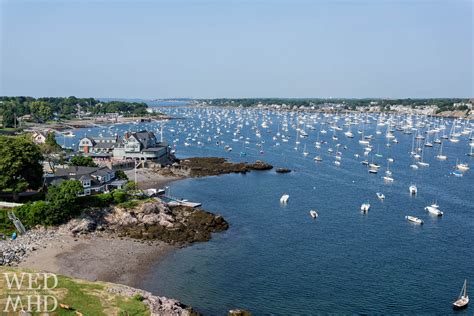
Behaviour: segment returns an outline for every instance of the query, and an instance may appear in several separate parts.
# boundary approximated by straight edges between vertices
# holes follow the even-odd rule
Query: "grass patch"
[[[119,315],[122,316],[146,316],[150,315],[149,309],[140,301],[132,298],[117,297],[116,300],[116,304],[119,309]]]
[[[104,290],[104,286],[99,284],[89,283],[80,283],[64,276],[58,276],[58,288],[62,288],[66,289],[64,297],[59,300],[62,304],[68,305],[86,315],[106,316],[107,315],[104,311],[101,301],[97,294],[102,290]],[[75,312],[66,310],[59,309],[57,315],[71,315]]]
[[[150,315],[149,309],[143,302],[132,297],[127,297],[109,292],[107,289],[116,285],[103,282],[91,282],[58,275],[58,284],[56,288],[52,288],[53,284],[53,279],[49,279],[48,285],[50,289],[40,289],[30,290],[27,288],[28,276],[24,276],[24,285],[20,290],[14,289],[10,291],[6,284],[6,280],[3,273],[8,273],[11,277],[14,272],[21,280],[21,273],[26,272],[36,272],[26,269],[20,269],[8,267],[0,267],[0,307],[5,306],[7,295],[21,295],[25,307],[27,295],[50,295],[56,298],[58,303],[58,308],[50,314],[63,316],[76,315],[77,311],[84,315],[103,316],[111,315],[136,316],[146,316]],[[68,305],[70,309],[59,308],[59,304]],[[43,281],[40,279],[37,284],[43,285]],[[37,312],[32,315],[39,315]],[[16,314],[11,311],[11,315]]]
[[[132,209],[136,207],[140,204],[141,201],[135,200],[131,200],[121,203],[117,204],[117,207],[128,209]]]

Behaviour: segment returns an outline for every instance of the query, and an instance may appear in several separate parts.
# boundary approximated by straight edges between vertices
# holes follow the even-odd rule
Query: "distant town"
[[[294,99],[266,98],[258,98],[254,99],[210,99],[194,100],[198,105],[205,106],[229,106],[252,107],[271,109],[302,110],[307,111],[340,112],[350,111],[369,112],[380,112],[415,115],[437,115],[451,117],[465,117],[474,118],[473,107],[474,99],[451,98],[429,99],[376,99],[378,98],[356,99],[333,98],[325,99]]]

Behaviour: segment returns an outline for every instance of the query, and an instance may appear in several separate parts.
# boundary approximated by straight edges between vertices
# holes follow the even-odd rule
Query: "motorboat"
[[[407,220],[416,224],[420,224],[421,225],[424,223],[423,220],[417,217],[413,216],[405,216],[405,220],[406,218]]]
[[[443,214],[443,213],[438,207],[434,207],[433,205],[429,206],[425,206],[427,207],[423,208],[431,214],[437,216],[442,216]]]
[[[465,171],[469,170],[469,167],[467,163],[460,163],[456,165],[456,168],[461,171]]]
[[[416,185],[412,185],[409,187],[409,191],[411,195],[416,195],[417,193],[417,187]]]
[[[378,198],[378,199],[383,200],[385,199],[385,195],[383,193],[377,192],[376,194]]]
[[[394,182],[394,179],[392,177],[388,176],[384,176],[383,178],[385,182]]]
[[[287,203],[289,199],[289,195],[287,194],[283,194],[285,195],[282,195],[280,199],[280,203],[285,204]]]
[[[311,217],[314,219],[316,219],[318,216],[318,214],[316,210],[310,210],[310,212],[309,212]]]

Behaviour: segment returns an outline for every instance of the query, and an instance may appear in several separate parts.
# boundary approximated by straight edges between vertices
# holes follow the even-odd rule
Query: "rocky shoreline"
[[[164,202],[157,198],[142,201],[132,208],[118,206],[106,208],[95,208],[84,211],[80,217],[58,227],[50,228],[37,227],[14,240],[0,240],[0,266],[18,266],[67,275],[94,281],[98,280],[122,283],[132,285],[136,284],[149,267],[171,247],[188,245],[192,243],[206,241],[211,238],[212,233],[226,230],[230,225],[220,216],[198,209],[182,206],[168,207]],[[152,315],[198,315],[195,311],[177,300],[156,296],[148,292],[123,285],[117,285],[113,291],[124,292],[126,296],[141,295],[150,309]]]
[[[152,316],[155,315],[174,315],[191,316],[195,316],[199,315],[193,308],[184,304],[177,300],[164,297],[156,296],[149,292],[142,290],[122,285],[114,285],[107,290],[113,294],[118,294],[122,296],[129,297],[141,297],[143,303],[148,306]]]
[[[184,206],[169,206],[159,198],[138,201],[136,205],[119,205],[101,208],[88,208],[78,217],[58,227],[51,228],[37,227],[20,236],[15,240],[0,240],[0,266],[20,267],[70,276],[92,281],[103,281],[122,284],[115,289],[134,295],[138,293],[144,297],[153,315],[198,315],[191,308],[175,300],[157,296],[142,290],[134,289],[148,269],[170,250],[176,247],[183,247],[196,242],[209,241],[213,233],[227,230],[229,225],[223,217],[203,210]],[[176,161],[172,166],[145,170],[149,173],[159,175],[159,182],[164,183],[188,177],[198,177],[234,173],[244,173],[256,170],[269,170],[274,167],[260,160],[253,163],[232,163],[222,158],[192,158]],[[240,315],[240,309],[236,315]]]
[[[38,228],[28,231],[26,234],[19,237],[15,240],[6,240],[0,241],[0,266],[16,266],[26,257],[31,253],[45,247],[50,242],[58,238],[57,230],[53,229]]]
[[[242,162],[238,163],[229,162],[226,158],[214,157],[193,157],[178,160],[177,158],[173,165],[162,168],[154,168],[153,171],[162,176],[179,178],[196,177],[213,176],[234,173],[239,173],[244,174],[251,171],[264,171],[273,169],[273,166],[263,161],[258,160],[253,163],[246,163]]]
[[[212,233],[227,230],[229,226],[222,216],[213,214],[206,211],[185,206],[168,206],[158,198],[142,201],[140,204],[133,208],[128,208],[119,206],[104,208],[94,208],[86,211],[78,218],[72,220],[66,225],[66,229],[71,232],[74,236],[95,233],[108,235],[112,234],[119,237],[129,237],[134,239],[147,240],[159,240],[171,245],[175,245],[182,246],[196,242],[201,242],[210,240]]]
[[[222,216],[213,214],[206,211],[185,206],[176,206],[170,207],[158,198],[143,201],[133,208],[129,208],[118,206],[103,208],[92,208],[84,211],[82,215],[57,228],[48,228],[38,227],[30,231],[14,240],[8,240],[0,241],[0,266],[14,266],[19,264],[28,254],[42,248],[46,248],[49,242],[62,239],[66,234],[73,237],[86,236],[93,238],[101,237],[114,238],[128,238],[151,241],[162,241],[169,245],[184,246],[196,242],[202,242],[210,240],[212,233],[228,230],[229,225]]]

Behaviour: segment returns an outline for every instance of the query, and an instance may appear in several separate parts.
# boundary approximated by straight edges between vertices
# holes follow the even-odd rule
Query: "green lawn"
[[[80,312],[84,315],[105,316],[111,315],[124,316],[149,316],[150,312],[147,306],[142,302],[132,297],[126,297],[119,295],[110,293],[108,289],[117,285],[103,282],[91,282],[58,275],[58,284],[56,288],[52,289],[47,289],[31,290],[23,289],[19,292],[18,290],[8,290],[6,284],[6,280],[3,273],[15,273],[20,280],[22,272],[32,272],[29,270],[12,268],[0,267],[0,309],[4,310],[7,296],[13,294],[20,294],[22,299],[28,295],[51,295],[57,299],[58,304],[67,305],[70,309],[58,308],[49,315],[77,315],[76,312]],[[53,280],[49,279],[48,285],[52,287]],[[42,284],[41,280],[38,284]],[[35,313],[32,315],[40,315]]]

